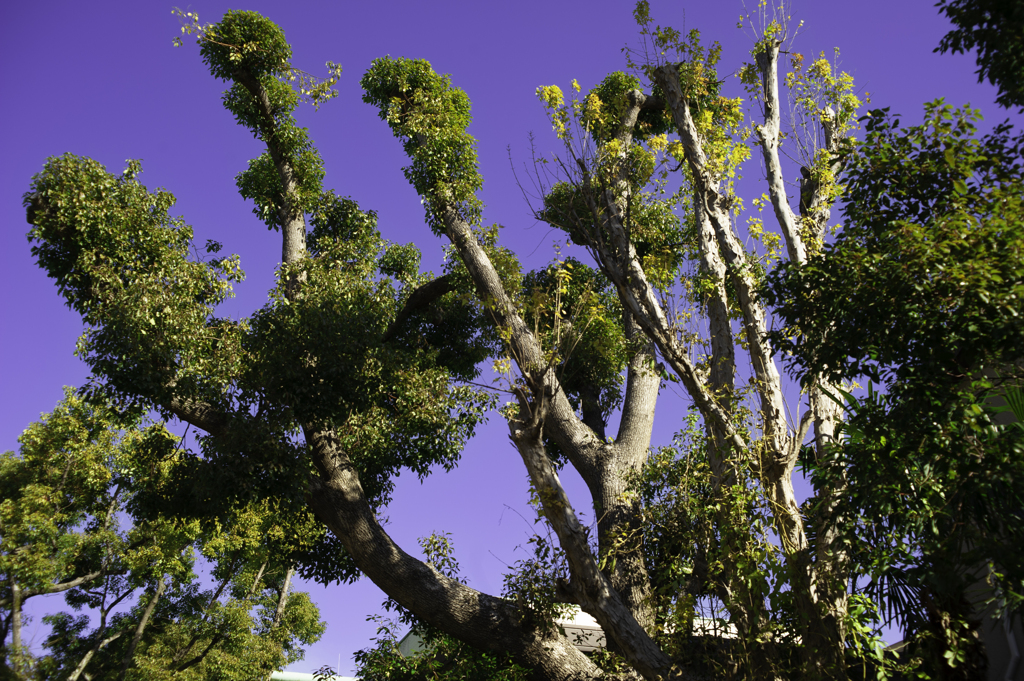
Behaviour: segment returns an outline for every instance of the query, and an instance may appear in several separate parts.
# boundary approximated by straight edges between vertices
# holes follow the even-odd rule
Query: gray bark
[[[234,80],[243,86],[252,96],[262,119],[261,135],[279,175],[282,187],[284,199],[283,205],[278,207],[279,219],[282,232],[282,262],[287,265],[296,263],[306,256],[305,235],[305,218],[297,197],[298,185],[292,163],[284,154],[277,139],[277,127],[269,96],[262,84],[248,71],[237,68],[232,75]],[[289,293],[294,295],[299,282],[291,281],[288,286]]]
[[[602,207],[606,210],[599,213],[595,201],[595,211],[606,229],[624,243],[624,256],[620,259],[609,249],[595,245],[591,246],[603,271],[616,287],[620,300],[646,334],[656,345],[661,354],[680,379],[704,417],[721,430],[731,446],[741,451],[746,449],[746,443],[733,426],[727,413],[703,383],[705,376],[692,364],[687,350],[679,341],[657,297],[655,289],[649,282],[639,264],[635,250],[625,237],[622,214],[615,201],[606,201]]]
[[[722,260],[714,230],[706,213],[700,209],[699,197],[694,196],[694,213],[698,221],[698,230],[700,265],[705,275],[711,278],[713,285],[705,303],[708,317],[711,355],[708,379],[713,395],[726,412],[731,412],[732,394],[735,388],[735,347],[725,285],[727,273],[726,265]],[[733,473],[726,469],[729,448],[722,427],[709,426],[713,451],[710,459],[715,488],[729,483]]]
[[[275,630],[279,627],[286,605],[291,586],[291,581],[294,574],[294,567],[289,566],[286,572],[285,578],[280,593],[280,595],[271,627],[271,632]],[[266,681],[270,681],[273,672],[272,670],[267,673]]]
[[[363,493],[357,473],[331,432],[305,425],[306,442],[319,474],[309,489],[308,502],[317,515],[343,543],[362,571],[387,593],[421,619],[483,650],[512,653],[520,662],[535,669],[538,678],[571,679],[598,677],[602,672],[560,634],[526,628],[512,604],[478,592],[448,578],[402,551],[379,526]],[[454,210],[441,209],[443,222],[471,275],[481,297],[498,324],[509,331],[511,351],[525,377],[542,379],[548,398],[546,426],[587,483],[599,516],[600,534],[607,543],[620,532],[637,530],[637,508],[624,498],[626,475],[641,466],[647,454],[660,379],[646,365],[654,358],[649,347],[631,362],[618,442],[610,443],[580,420],[547,366],[544,351],[521,318],[471,229]],[[626,547],[610,578],[599,571],[587,571],[586,589],[601,589],[620,607],[608,622],[608,634],[650,672],[668,670],[668,660],[650,639],[637,617],[653,624],[648,585],[638,541]],[[239,423],[196,401],[176,399],[169,406],[174,413],[225,441],[233,440]],[[258,83],[238,73],[235,80],[245,86],[267,112],[269,103]],[[288,194],[288,166],[274,153],[272,129],[265,137]],[[289,264],[289,230],[283,228],[285,262]],[[289,297],[298,295],[301,281],[289,287]],[[396,333],[404,317],[387,330],[390,337]],[[609,582],[618,583],[625,591],[621,595]],[[596,569],[596,559],[590,554],[588,566]]]
[[[547,630],[528,629],[520,625],[517,611],[511,603],[477,591],[436,571],[433,567],[407,554],[381,528],[367,502],[354,467],[331,433],[306,431],[306,439],[320,476],[311,483],[308,501],[317,516],[343,543],[363,572],[387,593],[422,620],[484,651],[511,654],[522,663],[534,668],[537,679],[587,679],[601,676],[601,671],[563,636]]]
[[[161,575],[158,581],[156,591],[145,609],[128,648],[123,659],[121,670],[117,679],[123,679],[133,660],[136,649],[148,624],[152,614],[166,587],[165,575]]]
[[[548,435],[557,442],[588,486],[599,521],[599,541],[603,538],[602,553],[617,536],[636,531],[636,540],[628,543],[622,553],[623,563],[613,570],[612,580],[623,587],[635,619],[651,625],[653,616],[648,596],[650,587],[639,550],[639,528],[636,523],[638,508],[623,497],[628,474],[639,470],[646,458],[653,426],[654,410],[660,379],[647,366],[654,361],[649,347],[632,359],[627,381],[627,387],[618,437],[614,443],[604,442],[577,417],[552,372],[546,370],[540,346],[520,315],[516,311],[487,255],[477,242],[468,225],[451,210],[444,215],[449,236],[474,280],[480,297],[487,302],[497,324],[510,331],[510,346],[525,379],[542,385],[547,398],[545,428]]]
[[[523,665],[534,668],[537,679],[575,680],[602,677],[602,672],[564,637],[554,632],[529,629],[518,624],[521,618],[514,605],[504,600],[479,592],[441,574],[428,565],[404,552],[381,527],[366,499],[355,468],[330,432],[306,428],[307,447],[320,475],[310,482],[307,502],[320,521],[342,542],[362,572],[384,591],[424,621],[479,649],[495,653],[509,653]],[[176,416],[226,441],[233,441],[236,429],[245,430],[245,423],[197,401],[176,400],[172,409]]]
[[[770,197],[785,241],[790,261],[796,265],[806,262],[809,250],[805,243],[805,237],[815,244],[820,244],[830,216],[830,201],[819,183],[801,180],[801,215],[798,223],[788,202],[778,150],[780,141],[780,104],[778,84],[779,42],[771,42],[756,57],[762,83],[762,100],[764,124],[756,127],[767,173]],[[838,668],[842,653],[843,633],[841,623],[847,600],[847,553],[837,542],[835,525],[817,528],[814,566],[810,570],[809,596],[825,605],[824,632],[817,628],[815,633],[809,633],[818,644],[829,648],[834,668]],[[818,380],[810,389],[809,407],[814,423],[814,446],[817,457],[822,458],[832,443],[841,408],[824,393],[839,395],[834,385]],[[838,154],[841,139],[836,135],[834,114],[827,109],[821,115],[826,151],[834,157]],[[816,519],[834,519],[832,511],[844,492],[835,488],[822,491],[820,509]],[[836,176],[840,169],[839,161],[833,161],[831,170]]]
[[[12,606],[11,621],[12,639],[11,652],[12,666],[15,671],[20,674],[22,670],[23,652],[21,636],[22,619],[22,605],[21,588],[13,578],[10,582],[12,593],[11,602]]]
[[[644,531],[640,516],[640,503],[627,493],[630,478],[641,470],[647,459],[653,427],[655,408],[661,381],[655,362],[655,346],[648,342],[632,359],[628,368],[625,398],[617,438],[601,459],[600,475],[596,481],[587,483],[592,495],[597,522],[599,555],[608,566],[606,571],[613,587],[624,599],[634,617],[643,629],[652,632],[655,625],[655,613],[651,596],[651,584],[642,551]],[[627,337],[631,338],[642,333],[630,317],[626,325]]]
[[[802,518],[793,488],[792,477],[801,442],[789,436],[785,419],[780,377],[764,338],[766,332],[764,311],[757,301],[752,278],[746,272],[742,249],[729,223],[728,213],[709,176],[699,135],[680,87],[678,73],[673,65],[664,65],[655,70],[655,77],[663,89],[676,126],[684,144],[701,205],[712,223],[744,316],[744,324],[758,391],[761,399],[760,412],[766,450],[759,454],[759,472],[775,515],[777,527],[793,581],[794,596],[802,619],[804,640],[813,651],[814,664],[826,660],[827,669],[814,669],[815,673],[843,674],[841,642],[833,617],[823,620],[818,597],[816,567],[811,561]],[[784,223],[783,230],[791,244],[799,243],[800,235],[791,222],[788,231]],[[763,147],[769,162],[778,147],[767,144]],[[777,210],[781,220],[787,219],[787,204]],[[761,137],[770,141],[771,123]],[[783,194],[772,200],[782,206]],[[774,87],[768,82],[765,89],[771,95]],[[775,183],[781,187],[780,170]],[[778,114],[768,110],[769,119]],[[777,99],[777,83],[773,91]]]
[[[294,567],[289,566],[287,570],[275,613],[272,625],[272,630],[277,628],[280,624],[281,619],[286,605],[291,585],[291,581],[294,574]]]
[[[122,636],[124,632],[119,632],[107,638],[99,640],[94,645],[83,657],[70,676],[68,677],[69,681],[77,681],[78,678],[84,675],[87,679],[90,676],[84,673],[94,654]]]
[[[781,116],[779,96],[777,63],[781,42],[775,40],[756,55],[756,63],[762,79],[762,103],[765,123],[755,126],[758,136],[764,160],[770,197],[778,222],[783,233],[790,260],[795,263],[803,262],[806,258],[806,249],[800,233],[800,227],[787,198],[779,153],[781,126]]]
[[[771,351],[764,339],[767,331],[764,309],[757,300],[756,286],[747,268],[744,251],[732,229],[727,206],[716,188],[715,178],[710,176],[698,131],[680,86],[678,73],[673,65],[664,65],[655,69],[655,77],[664,92],[676,126],[685,147],[700,207],[708,215],[737,296],[737,301],[743,315],[744,327],[760,400],[761,425],[765,450],[758,453],[757,468],[774,509],[784,550],[789,553],[805,550],[807,545],[802,520],[792,484],[792,475],[798,450],[790,441],[786,419],[779,372],[771,357]]]
[[[520,395],[520,421],[510,423],[511,437],[521,455],[543,506],[545,516],[554,530],[567,557],[572,578],[571,585],[583,609],[593,615],[635,669],[646,679],[659,679],[669,673],[672,663],[638,623],[622,597],[601,571],[590,549],[586,533],[577,518],[546,452],[542,437],[548,395],[544,394],[542,386],[534,391],[532,404],[526,395]]]

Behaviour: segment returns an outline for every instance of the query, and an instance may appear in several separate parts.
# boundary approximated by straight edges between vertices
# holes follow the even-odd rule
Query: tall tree
[[[191,12],[182,15],[212,75],[228,83],[223,104],[267,148],[237,179],[239,191],[283,244],[278,283],[264,308],[239,322],[216,317],[216,308],[242,275],[237,258],[218,256],[218,243],[199,256],[190,227],[169,213],[174,197],[142,187],[136,161],[119,177],[90,160],[69,155],[49,160],[25,197],[35,256],[88,327],[81,351],[98,381],[118,399],[181,419],[200,431],[201,454],[191,455],[170,489],[195,500],[190,513],[206,519],[237,505],[266,503],[277,513],[314,513],[320,527],[315,542],[286,547],[300,574],[327,582],[366,574],[414,621],[434,631],[441,648],[468,644],[482,654],[461,670],[493,668],[544,678],[844,678],[851,660],[878,654],[867,602],[847,596],[857,567],[834,521],[848,492],[841,476],[820,489],[814,506],[800,506],[793,485],[800,452],[823,466],[835,452],[837,387],[824,369],[808,377],[807,405],[788,407],[777,356],[767,338],[773,315],[757,292],[776,261],[805,262],[823,247],[858,106],[850,78],[823,56],[805,61],[790,48],[786,18],[762,5],[750,21],[757,35],[752,62],[740,70],[756,119],[744,124],[743,102],[721,96],[717,46],[653,24],[645,1],[635,12],[649,56],[586,93],[538,88],[564,152],[539,170],[546,192],[535,213],[589,252],[594,266],[558,257],[548,270],[524,275],[484,220],[468,96],[422,60],[378,58],[362,78],[364,101],[376,107],[410,157],[404,174],[423,201],[426,222],[452,249],[442,276],[420,272],[418,249],[382,240],[374,214],[324,188],[322,157],[292,113],[303,98],[318,106],[331,98],[337,65],[320,81],[295,68],[282,29],[254,12],[230,12],[217,24],[203,26]],[[530,478],[532,495],[555,539],[511,576],[502,598],[470,589],[435,556],[416,560],[389,537],[377,517],[403,467],[421,475],[456,465],[461,448],[494,400],[471,382],[489,356],[513,399],[501,411]],[[675,447],[651,452],[655,405],[663,381],[679,382],[693,403]],[[608,654],[588,659],[552,623],[552,614],[569,603],[595,616],[608,638]],[[761,154],[767,174],[767,193],[750,204],[770,213],[741,226],[734,180],[749,141]],[[597,521],[594,536],[582,523],[558,476],[561,467],[572,466],[586,483]],[[730,636],[708,641],[706,621],[727,623]],[[787,197],[786,175],[801,177],[798,208]],[[788,139],[800,164],[786,164],[779,147]],[[787,139],[782,125],[787,102],[793,114]],[[620,409],[618,429],[609,433],[609,414]],[[783,52],[789,53],[789,72],[780,75]]]
[[[795,372],[826,373],[837,381],[869,380],[885,388],[860,400],[842,391],[833,397],[848,400],[847,439],[825,461],[807,462],[822,489],[843,478],[848,496],[833,523],[855,550],[858,572],[870,577],[873,596],[887,604],[891,619],[906,633],[910,654],[927,667],[940,668],[948,658],[965,678],[984,663],[976,631],[985,608],[1005,618],[1021,612],[1024,577],[1020,515],[1024,502],[1020,482],[1024,474],[1024,399],[1020,348],[1024,270],[1024,234],[1021,229],[1022,155],[1024,137],[1004,124],[982,139],[976,136],[977,111],[954,108],[939,101],[927,106],[924,124],[903,129],[887,111],[874,110],[866,120],[867,139],[850,162],[845,208],[847,223],[836,241],[805,263],[775,270],[766,294],[790,329],[799,329],[799,336],[776,332],[776,345],[790,356]]]

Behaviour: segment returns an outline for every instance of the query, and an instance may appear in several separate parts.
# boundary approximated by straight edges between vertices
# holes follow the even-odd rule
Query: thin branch
[[[161,574],[154,595],[146,607],[134,634],[131,642],[123,658],[121,670],[118,676],[119,681],[123,679],[132,661],[139,642],[155,608],[166,588],[166,579],[165,575]]]

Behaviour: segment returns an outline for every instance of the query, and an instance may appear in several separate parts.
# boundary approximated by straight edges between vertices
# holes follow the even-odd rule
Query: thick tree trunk
[[[699,198],[695,194],[693,204],[694,213],[698,220],[699,253],[701,270],[713,282],[704,304],[708,314],[710,354],[709,380],[711,389],[717,401],[727,413],[731,412],[733,392],[735,388],[735,346],[728,306],[728,298],[725,286],[727,271],[719,251],[713,228],[707,215],[700,207]],[[713,477],[713,485],[717,488],[729,483],[735,473],[726,469],[729,447],[722,428],[709,423],[707,427],[710,437],[711,454],[710,459]]]
[[[509,653],[522,664],[534,669],[536,678],[573,680],[600,677],[601,671],[564,637],[554,632],[525,629],[515,607],[506,601],[479,592],[441,574],[427,564],[405,553],[380,526],[366,500],[355,469],[330,433],[307,431],[305,436],[320,477],[311,484],[308,500],[315,513],[343,543],[359,567],[374,583],[422,620],[481,650],[494,653]]]
[[[622,596],[635,619],[645,631],[652,632],[655,624],[655,612],[651,595],[651,584],[643,554],[644,532],[640,517],[640,503],[628,493],[631,477],[640,472],[648,457],[656,403],[662,377],[655,370],[655,347],[648,342],[632,359],[628,368],[624,407],[616,440],[600,460],[598,480],[589,483],[597,522],[599,554],[606,565],[605,572],[615,590]],[[642,332],[627,314],[626,325],[627,338],[632,339]]]
[[[512,351],[523,374],[529,380],[537,378],[544,383],[548,402],[545,428],[548,435],[557,442],[588,486],[599,520],[599,542],[603,534],[602,552],[619,536],[629,538],[623,553],[624,562],[613,571],[612,579],[625,589],[625,597],[635,618],[646,626],[654,623],[649,596],[650,585],[639,549],[641,538],[638,530],[632,539],[628,535],[635,528],[638,509],[623,496],[629,473],[638,471],[646,459],[653,425],[654,411],[660,380],[647,366],[654,361],[649,347],[632,358],[619,433],[615,443],[604,443],[576,416],[552,372],[544,371],[544,356],[535,337],[515,310],[492,264],[467,225],[451,210],[444,215],[449,236],[474,280],[480,297],[484,300],[499,326],[509,330]]]

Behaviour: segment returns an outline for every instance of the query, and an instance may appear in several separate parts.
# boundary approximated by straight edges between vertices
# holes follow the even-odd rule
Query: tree
[[[951,20],[955,28],[944,36],[936,51],[962,53],[976,49],[979,81],[987,80],[999,88],[997,103],[1008,108],[1015,106],[1024,107],[1024,93],[1019,82],[1020,73],[1024,70],[1024,29],[1019,28],[1024,24],[1024,5],[1018,0],[941,0],[938,4],[942,13]]]
[[[0,535],[4,537],[0,566],[4,579],[0,597],[3,669],[16,678],[78,679],[251,678],[302,656],[301,645],[314,642],[324,630],[316,609],[304,593],[289,593],[290,570],[274,553],[274,534],[302,532],[301,528],[265,508],[249,507],[207,523],[179,519],[164,500],[181,458],[176,439],[160,423],[144,426],[137,417],[119,413],[108,404],[90,404],[69,391],[56,409],[23,433],[20,453],[6,452],[0,460],[0,483],[4,500],[0,509]],[[23,606],[28,598],[61,592],[77,615],[66,612],[44,616],[52,631],[44,645],[50,654],[34,659],[25,651],[20,634]],[[196,550],[210,563],[217,588],[202,590],[196,571]]]
[[[803,265],[779,267],[771,276],[767,296],[788,328],[775,334],[776,347],[790,354],[794,371],[828,375],[835,381],[872,380],[886,389],[860,400],[844,392],[850,411],[844,428],[851,435],[825,462],[806,462],[823,487],[841,476],[849,496],[835,522],[856,552],[857,571],[871,578],[875,599],[887,598],[891,617],[906,632],[910,655],[931,669],[949,655],[967,669],[982,664],[976,632],[984,605],[1007,617],[1022,610],[1021,480],[1024,475],[1020,347],[1024,260],[1021,220],[1023,136],[1004,124],[980,139],[976,134],[977,111],[956,109],[939,101],[926,106],[924,124],[903,129],[886,110],[874,110],[866,119],[867,138],[849,162],[844,214],[848,220],[837,240]],[[1018,422],[1009,424],[1000,414],[1013,409]]]
[[[181,491],[197,485],[196,518],[215,516],[236,505],[267,503],[278,513],[314,513],[319,533],[284,553],[302,574],[327,582],[367,575],[416,622],[436,632],[439,646],[468,644],[480,654],[466,663],[524,668],[533,678],[692,678],[707,674],[753,678],[844,678],[852,661],[882,662],[871,624],[871,602],[848,591],[858,568],[834,520],[848,491],[840,478],[819,489],[815,505],[800,507],[792,484],[800,453],[823,466],[835,452],[839,388],[826,376],[808,378],[807,409],[788,414],[781,373],[768,339],[772,316],[758,294],[766,273],[779,258],[802,264],[823,247],[858,106],[850,78],[823,56],[808,62],[789,50],[790,70],[780,81],[779,60],[790,37],[784,18],[762,7],[750,20],[757,34],[752,61],[741,70],[758,122],[745,125],[742,102],[721,96],[717,47],[653,24],[643,1],[635,11],[648,52],[586,94],[547,86],[537,90],[565,153],[537,169],[545,193],[535,214],[590,252],[594,265],[557,257],[548,271],[522,274],[513,255],[497,245],[497,227],[484,224],[468,96],[422,60],[378,58],[361,80],[366,102],[376,107],[411,159],[405,175],[423,201],[427,225],[452,245],[444,274],[420,273],[417,248],[383,241],[372,213],[324,188],[321,156],[292,114],[302,98],[317,106],[329,99],[338,66],[320,81],[294,68],[282,30],[256,13],[230,11],[218,24],[202,25],[192,13],[182,15],[212,75],[229,83],[224,105],[267,149],[238,178],[239,191],[283,242],[278,284],[264,309],[240,322],[216,317],[216,308],[242,273],[235,258],[199,256],[190,227],[169,213],[174,197],[141,186],[138,162],[116,177],[93,161],[68,155],[49,160],[25,197],[35,255],[88,326],[81,350],[98,383],[119,399],[181,420],[200,430],[201,449],[175,479]],[[529,475],[538,511],[555,538],[511,576],[504,598],[471,590],[436,560],[419,561],[394,543],[377,520],[399,469],[423,474],[456,465],[461,447],[496,400],[471,382],[490,356],[512,400],[501,410]],[[694,402],[675,447],[650,452],[654,407],[665,380],[679,383]],[[749,142],[761,152],[769,190],[750,204],[771,209],[777,232],[758,217],[742,227],[734,181]],[[609,640],[609,654],[588,659],[551,622],[552,609],[574,603],[598,619]],[[783,95],[787,90],[802,181],[798,212],[787,198],[783,157]],[[558,478],[560,466],[575,467],[587,485],[597,519],[594,535],[582,525]],[[693,623],[704,614],[728,623],[736,638],[708,640]],[[608,434],[609,412],[621,410],[618,432]]]

